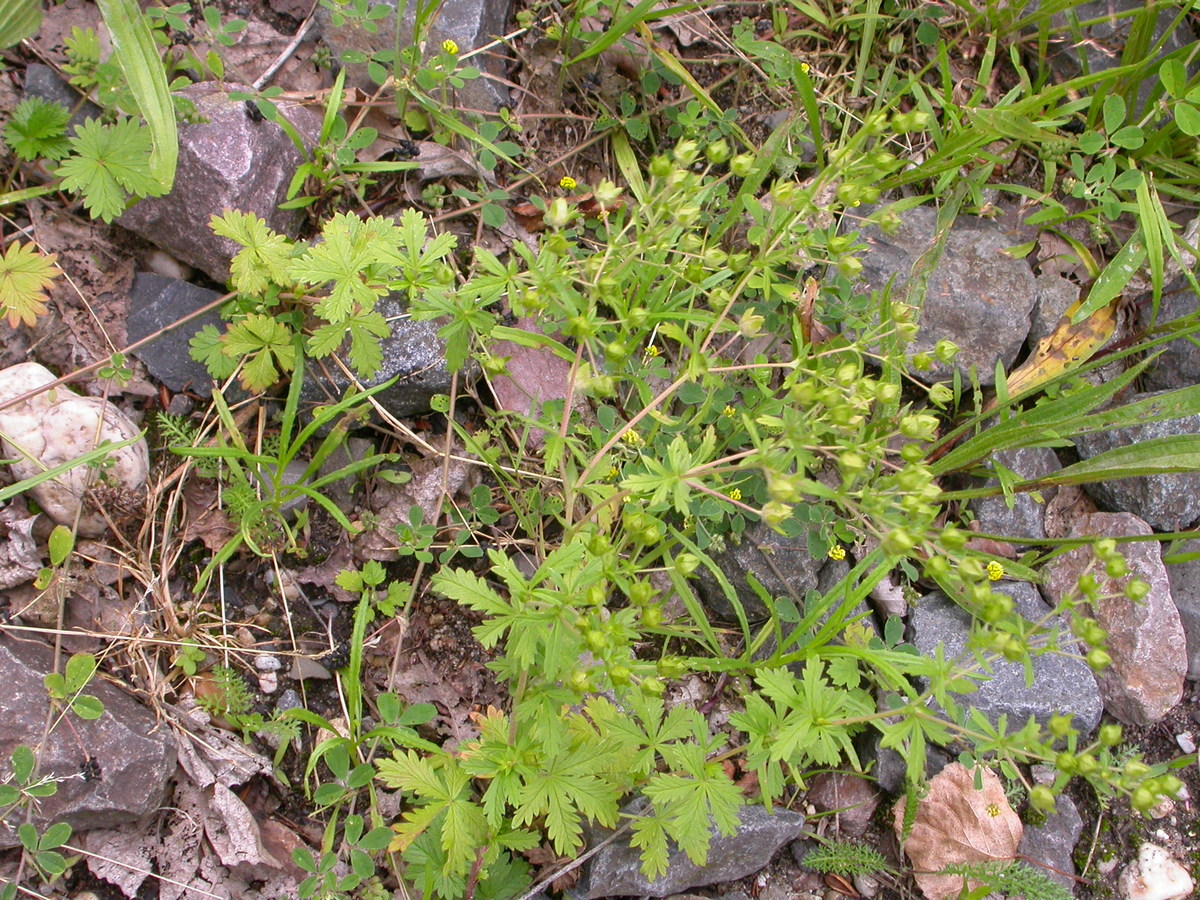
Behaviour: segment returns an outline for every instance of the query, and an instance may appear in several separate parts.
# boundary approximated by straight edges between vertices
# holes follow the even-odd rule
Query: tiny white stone
[[[1191,753],[1196,751],[1197,747],[1193,734],[1190,732],[1183,732],[1175,736],[1178,745],[1184,753]]]
[[[259,684],[261,691],[265,694],[272,694],[278,689],[278,677],[275,671],[266,671],[259,674]]]
[[[879,890],[880,884],[878,879],[871,875],[867,874],[854,875],[853,881],[854,887],[863,898],[871,898],[875,897]]]
[[[265,655],[260,655],[255,658],[255,666],[258,671],[263,672],[277,672],[281,667],[281,663],[277,656]]]
[[[1125,868],[1118,880],[1118,887],[1125,900],[1181,900],[1192,892],[1194,885],[1189,873],[1162,848],[1149,842],[1140,847],[1137,860]]]

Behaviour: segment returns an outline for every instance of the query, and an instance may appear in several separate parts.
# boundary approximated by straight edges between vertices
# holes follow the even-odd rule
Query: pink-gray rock
[[[228,279],[230,261],[240,247],[229,239],[218,237],[208,228],[211,217],[230,209],[258,214],[273,229],[294,237],[303,217],[299,211],[278,209],[303,156],[280,126],[268,120],[257,121],[249,116],[244,102],[230,100],[228,90],[251,90],[242,86],[208,82],[191,85],[179,92],[195,102],[200,121],[179,126],[179,160],[173,190],[164,197],[142,199],[119,218],[117,223],[223,283]],[[295,103],[278,101],[279,110],[306,140],[314,143],[320,131],[321,116]]]
[[[96,828],[110,828],[138,820],[158,810],[165,797],[167,782],[175,772],[175,745],[167,728],[130,696],[101,678],[94,678],[85,691],[104,703],[105,713],[97,720],[85,721],[73,716],[70,724],[60,722],[39,751],[40,775],[58,780],[57,794],[42,799],[32,819],[39,831],[59,820],[70,824],[76,833]],[[43,734],[50,702],[42,678],[53,669],[53,650],[39,642],[0,636],[0,681],[6,688],[0,695],[0,778],[11,773],[11,753],[18,744],[37,748]],[[13,825],[0,822],[0,848],[19,845]]]
[[[805,799],[819,811],[832,814],[837,833],[844,837],[857,838],[864,834],[880,801],[880,792],[863,777],[847,773],[821,773],[814,778]]]
[[[1159,544],[1148,540],[1121,544],[1129,574],[1119,579],[1108,579],[1101,568],[1093,568],[1102,593],[1092,612],[1098,624],[1108,632],[1107,648],[1113,663],[1099,675],[1098,680],[1107,711],[1121,721],[1132,725],[1146,725],[1162,719],[1181,699],[1188,665],[1184,631],[1174,603]],[[1049,603],[1056,604],[1073,589],[1094,557],[1091,546],[1076,548],[1052,561],[1045,567],[1043,591]],[[1148,524],[1130,513],[1095,513],[1080,520],[1068,536],[1115,537],[1153,534]],[[1144,601],[1135,604],[1123,595],[1124,586],[1135,576],[1151,586]]]
[[[1155,531],[1168,532],[1182,530],[1200,518],[1200,472],[1190,471],[1108,480],[1085,484],[1084,488],[1102,509],[1131,513],[1149,524]],[[1107,451],[1170,436],[1200,434],[1200,414],[1120,428],[1115,428],[1075,437],[1076,448],[1081,458],[1089,459]],[[1131,395],[1128,399],[1130,403],[1156,396],[1167,396],[1162,392]]]
[[[937,213],[933,208],[921,207],[903,213],[900,228],[886,236],[875,226],[865,228],[860,236],[869,248],[862,258],[864,286],[870,290],[882,290],[891,282],[891,298],[919,305],[919,332],[907,351],[911,354],[931,351],[940,340],[947,339],[959,346],[958,356],[951,365],[936,363],[931,370],[914,373],[928,383],[951,379],[954,367],[965,375],[974,367],[981,385],[993,385],[997,360],[1010,367],[1022,347],[1030,330],[1030,316],[1036,297],[1035,279],[1028,263],[1003,252],[1024,239],[991,220],[962,216],[954,222],[937,263],[928,274],[924,289],[910,283],[914,268],[936,243]]]
[[[544,403],[555,400],[565,401],[571,379],[571,364],[557,356],[545,347],[527,347],[508,341],[496,340],[488,347],[493,356],[506,360],[504,373],[489,379],[498,408],[512,412],[526,420],[536,419]],[[537,451],[545,442],[545,432],[539,428],[529,428],[525,433],[526,447]],[[516,328],[533,333],[541,333],[534,319],[523,319],[516,323]],[[523,430],[523,425],[517,425],[517,430]]]
[[[696,887],[733,881],[754,873],[765,867],[778,849],[799,836],[805,823],[804,815],[782,809],[770,813],[762,806],[746,806],[739,811],[741,825],[734,835],[726,837],[717,833],[714,826],[707,864],[702,867],[693,863],[684,851],[672,845],[666,873],[654,881],[648,880],[640,870],[640,851],[629,846],[628,839],[618,839],[601,850],[587,864],[580,882],[573,894],[576,900],[596,900],[603,897],[622,896],[665,897]]]

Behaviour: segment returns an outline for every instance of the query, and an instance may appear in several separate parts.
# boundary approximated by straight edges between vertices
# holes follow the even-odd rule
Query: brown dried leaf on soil
[[[4,534],[0,547],[0,589],[7,590],[29,581],[36,577],[42,566],[41,554],[32,536],[32,529],[38,515],[28,516],[22,503],[19,507],[9,506],[0,511],[0,534]]]
[[[904,848],[915,869],[915,879],[928,900],[947,900],[958,895],[964,885],[962,876],[932,874],[948,866],[964,863],[1008,861],[1015,857],[1023,829],[1020,819],[1008,802],[999,778],[989,768],[981,771],[982,790],[975,789],[975,773],[955,761],[931,780],[928,795],[919,803],[915,821]],[[902,839],[905,803],[902,799],[894,808],[894,828],[898,839]]]

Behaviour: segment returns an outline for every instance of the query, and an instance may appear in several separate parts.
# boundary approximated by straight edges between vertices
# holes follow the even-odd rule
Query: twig
[[[630,830],[631,824],[627,823],[605,839],[582,855],[568,863],[531,887],[528,891],[517,900],[530,900],[548,887],[557,879],[579,867],[605,847]]]
[[[291,41],[268,68],[251,84],[256,90],[260,90],[278,71],[297,48],[303,41],[311,27],[316,9],[316,3],[313,8],[303,22]]]

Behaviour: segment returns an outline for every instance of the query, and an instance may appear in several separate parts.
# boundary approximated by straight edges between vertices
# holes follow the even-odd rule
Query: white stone
[[[278,677],[276,672],[272,671],[260,672],[258,680],[261,691],[265,694],[272,694],[278,689]]]
[[[62,385],[0,410],[0,433],[5,457],[16,460],[10,466],[15,479],[25,480],[56,466],[68,464],[104,442],[121,443],[139,436],[139,429],[120,409],[101,397],[81,397]],[[87,537],[98,537],[107,529],[107,521],[99,511],[87,509],[81,514],[81,504],[88,490],[106,484],[131,495],[140,491],[148,475],[149,463],[147,444],[142,437],[129,446],[110,454],[104,465],[80,465],[31,488],[29,492],[51,520],[72,527],[78,518],[78,534]],[[0,371],[0,404],[56,381],[52,373],[37,363],[23,363]]]
[[[270,655],[260,655],[255,658],[255,668],[261,672],[273,672],[278,671],[281,667],[281,663],[278,657]]]
[[[1124,900],[1182,900],[1194,890],[1193,881],[1185,868],[1172,858],[1162,847],[1146,842],[1140,848],[1137,860],[1124,869],[1118,880],[1118,887]]]

